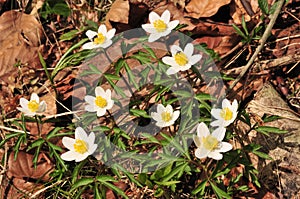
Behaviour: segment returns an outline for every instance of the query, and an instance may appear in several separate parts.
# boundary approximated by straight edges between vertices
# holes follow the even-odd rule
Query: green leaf
[[[193,190],[192,193],[194,195],[198,194],[200,191],[200,195],[203,195],[204,194],[206,185],[208,180],[205,180],[201,182],[196,188],[196,189]]]
[[[113,182],[117,182],[117,180],[111,176],[105,175],[100,175],[102,176],[98,176],[97,175],[96,180],[100,182],[105,182],[109,181]]]
[[[121,189],[110,183],[106,181],[100,181],[100,183],[114,191],[116,193],[122,196],[127,199],[128,199],[128,197]]]
[[[205,93],[198,93],[200,94],[196,94],[194,98],[199,101],[204,100],[213,100],[217,99],[209,94]]]
[[[151,57],[155,58],[156,59],[157,58],[155,52],[151,49],[153,48],[151,48],[145,44],[142,44],[145,49],[146,50],[147,50]]]
[[[258,0],[258,4],[260,9],[262,10],[263,14],[264,14],[268,15],[269,13],[269,9],[268,0]]]
[[[218,198],[222,198],[231,199],[232,197],[225,192],[214,184],[215,183],[210,182],[212,188],[215,193],[218,197]]]
[[[283,134],[289,132],[286,130],[282,130],[276,127],[268,126],[260,126],[254,129],[257,130],[255,131],[262,133],[270,133]]]
[[[269,14],[274,14],[274,13],[276,9],[279,4],[279,1],[276,1],[271,7],[269,11]]]
[[[27,151],[31,150],[33,148],[38,147],[44,143],[46,141],[44,139],[40,138],[38,139],[32,143],[32,144],[28,146]]]
[[[66,33],[65,33],[59,37],[60,41],[67,41],[71,40],[77,36],[77,35],[80,31],[76,29],[70,31]]]
[[[80,171],[87,162],[87,160],[86,162],[85,160],[81,162],[77,165],[76,166],[72,172],[72,181],[71,179],[72,184],[74,184],[78,178],[78,175]]]
[[[244,15],[242,15],[242,26],[244,30],[246,35],[248,36],[249,34],[245,20]]]
[[[146,118],[151,118],[147,113],[145,110],[134,109],[130,109],[130,113],[136,116],[140,116]]]
[[[272,159],[268,154],[258,151],[254,150],[256,151],[253,151],[251,152],[259,157],[264,158],[262,159],[267,159],[271,160]]]
[[[66,16],[66,17],[70,15],[70,9],[66,3],[58,3],[54,5],[52,9],[52,13],[64,16]]]
[[[188,91],[182,90],[178,90],[174,91],[174,94],[182,97],[183,98],[191,98],[192,97],[192,93]]]
[[[241,29],[234,24],[232,24],[233,27],[237,33],[238,34],[246,40],[249,38],[241,31]]]
[[[180,181],[171,181],[163,182],[155,181],[156,184],[165,186],[169,186],[175,184],[182,182]]]
[[[56,137],[58,132],[64,128],[58,127],[56,127],[48,133],[46,137],[47,140],[51,138]]]
[[[92,178],[82,178],[78,180],[73,184],[71,189],[70,192],[72,192],[76,189],[82,186],[85,186],[90,184],[94,182],[94,179]]]

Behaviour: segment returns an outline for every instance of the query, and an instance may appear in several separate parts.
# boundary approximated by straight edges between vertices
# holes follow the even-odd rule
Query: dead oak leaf
[[[208,17],[212,16],[218,12],[219,8],[230,3],[232,1],[230,0],[191,0],[184,9],[187,11],[186,15],[194,18],[207,17]]]

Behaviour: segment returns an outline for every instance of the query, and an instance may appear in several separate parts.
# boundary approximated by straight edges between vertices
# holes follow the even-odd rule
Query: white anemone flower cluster
[[[66,161],[71,161],[76,160],[74,161],[79,162],[85,159],[90,155],[92,155],[95,151],[97,147],[97,144],[93,143],[95,142],[95,135],[92,131],[88,136],[84,129],[80,127],[75,128],[75,139],[73,138],[67,137],[63,137],[62,142],[65,147],[69,150],[61,155],[61,158]]]
[[[99,86],[95,88],[95,97],[89,95],[85,96],[85,100],[88,104],[85,106],[85,110],[89,112],[97,112],[97,116],[99,117],[105,115],[106,111],[107,110],[112,108],[114,104],[114,102],[111,98],[111,90],[107,89],[105,92],[104,89],[101,87]]]
[[[180,114],[180,111],[173,111],[173,109],[171,105],[167,105],[166,107],[161,104],[158,104],[157,108],[157,112],[151,112],[151,117],[156,121],[156,125],[159,127],[167,127],[173,125],[178,118]]]
[[[221,109],[217,108],[213,108],[211,111],[212,116],[216,119],[218,119],[210,123],[211,126],[226,127],[232,123],[233,123],[237,116],[238,104],[237,100],[233,100],[232,105],[228,99],[224,99],[222,102],[222,107]]]
[[[204,124],[203,122],[198,125],[197,130],[197,135],[194,135],[193,139],[195,144],[198,147],[195,151],[195,156],[200,159],[202,159],[208,157],[213,159],[218,160],[222,159],[223,157],[222,153],[226,152],[232,149],[232,145],[231,144],[226,142],[222,142],[225,136],[226,129],[224,128],[218,128],[211,133],[205,123]]]
[[[191,66],[199,62],[202,57],[203,56],[199,54],[193,55],[194,47],[192,43],[188,43],[183,50],[178,46],[176,45],[171,46],[171,52],[172,56],[166,56],[162,58],[162,61],[166,64],[171,66],[167,71],[167,73],[168,75],[177,73],[177,72],[181,71],[185,71],[191,68]]]
[[[86,34],[90,41],[91,42],[86,43],[81,47],[84,49],[90,49],[101,48],[105,48],[109,47],[112,43],[112,38],[114,37],[116,30],[115,28],[111,29],[108,32],[106,27],[103,23],[102,25],[100,25],[97,32],[90,30],[87,31]]]
[[[179,21],[178,20],[170,21],[170,12],[167,10],[165,10],[160,17],[156,12],[152,12],[149,14],[149,18],[150,24],[143,24],[142,27],[146,32],[150,33],[150,35],[148,39],[149,42],[153,42],[157,40],[162,37],[166,36],[171,33],[171,32],[179,23]]]
[[[24,115],[29,116],[34,116],[42,113],[46,111],[47,105],[45,101],[40,102],[38,95],[36,93],[32,93],[29,102],[28,100],[24,98],[20,98],[20,103],[21,107],[17,107],[18,110],[24,113]]]

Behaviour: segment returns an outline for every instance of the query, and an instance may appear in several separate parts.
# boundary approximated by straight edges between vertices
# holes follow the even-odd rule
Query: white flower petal
[[[189,60],[189,62],[192,66],[193,65],[200,61],[202,57],[202,55],[198,54],[191,56]]]
[[[160,114],[164,112],[165,111],[165,107],[161,104],[158,104],[157,107],[157,113]]]
[[[106,40],[103,44],[99,44],[100,47],[105,48],[109,47],[112,43],[112,40]]]
[[[89,147],[88,153],[91,155],[95,152],[97,148],[97,144],[93,144],[93,145]]]
[[[163,63],[167,64],[168,65],[174,66],[178,65],[173,57],[165,56],[167,57],[163,57],[162,59]]]
[[[162,19],[167,25],[169,23],[170,19],[170,12],[167,10],[166,10],[162,13],[161,17],[161,21]]]
[[[220,152],[225,152],[229,151],[233,148],[231,144],[227,142],[222,142],[222,147],[219,149],[217,150]]]
[[[160,33],[161,34],[160,37],[163,37],[169,35],[171,33],[171,29],[166,29],[165,31]]]
[[[106,109],[104,108],[100,108],[98,109],[97,110],[97,116],[100,117],[104,115],[105,115],[106,111]]]
[[[183,52],[181,48],[180,47],[176,45],[172,45],[171,48],[171,52],[173,58],[178,52]]]
[[[194,47],[192,43],[188,43],[185,47],[183,52],[184,52],[185,55],[190,58],[192,56],[194,49]]]
[[[208,128],[206,124],[202,122],[198,125],[197,130],[197,136],[201,138],[203,137],[207,137],[210,133]]]
[[[179,24],[179,20],[174,20],[168,23],[168,29],[172,30]]]
[[[221,112],[222,110],[221,109],[217,109],[213,108],[211,111],[211,115],[215,118],[219,120],[219,119],[223,119],[221,116]]]
[[[91,146],[94,144],[95,140],[95,136],[94,132],[91,132],[88,136],[86,141],[90,147]]]
[[[157,121],[156,126],[161,127],[166,127],[166,123],[162,121]]]
[[[96,98],[92,96],[88,95],[87,94],[84,98],[87,103],[91,105],[92,105],[96,102],[95,101]]]
[[[180,114],[180,111],[178,110],[176,111],[174,111],[172,117],[172,121],[175,122],[178,118]]]
[[[209,124],[214,127],[216,126],[220,126],[221,128],[221,126],[225,127],[224,122],[224,120],[217,120],[213,121]]]
[[[61,158],[66,161],[72,161],[76,159],[76,158],[79,154],[77,152],[73,151],[68,151],[66,152],[61,155]]]
[[[150,12],[149,16],[149,20],[152,25],[153,23],[153,22],[160,19],[160,16],[156,13],[152,11],[153,12]]]
[[[224,156],[220,153],[215,151],[213,151],[209,153],[208,156],[210,158],[217,160],[221,160],[223,157]]]
[[[216,129],[212,132],[212,136],[216,138],[218,141],[222,141],[223,140],[225,136],[226,130],[224,127],[220,127]]]
[[[44,102],[46,101],[42,101],[39,105],[39,107],[37,111],[35,112],[40,113],[42,113],[46,110],[47,106],[48,105]]]
[[[106,39],[107,39],[109,40],[113,38],[116,32],[116,30],[117,29],[113,28],[109,30],[106,35]]]
[[[114,103],[114,101],[112,100],[107,100],[107,106],[104,108],[109,109],[111,109],[113,107]]]
[[[195,156],[200,159],[206,158],[208,156],[209,152],[208,150],[203,147],[199,147],[201,148],[197,148],[195,151]]]
[[[20,103],[21,107],[24,107],[22,108],[28,107],[29,100],[28,102],[28,100],[24,98],[20,98]]]
[[[154,33],[150,34],[150,35],[148,39],[148,42],[153,42],[157,40],[161,37],[161,34],[159,33]]]
[[[91,104],[85,106],[85,111],[92,112],[96,112],[96,107],[93,105],[89,105]]]
[[[161,121],[162,119],[161,120],[161,115],[155,112],[151,112],[151,114],[150,114],[152,118],[156,121]]]
[[[231,105],[231,104],[229,100],[225,98],[224,100],[223,98],[222,104],[222,108],[229,107],[230,109]]]
[[[93,49],[97,47],[93,42],[90,42],[83,44],[82,49]]]
[[[102,87],[99,86],[95,88],[95,95],[97,96],[101,96],[102,97],[106,96],[106,93]]]
[[[68,150],[73,151],[74,151],[74,149],[75,139],[68,137],[63,137],[62,142],[63,144]]]
[[[193,135],[193,140],[197,148],[198,146],[198,148],[201,147],[201,141],[200,137],[196,136],[197,135]]]
[[[179,71],[177,70],[173,67],[171,67],[166,71],[167,75],[171,75],[176,73]]]
[[[39,102],[39,98],[37,94],[36,93],[32,93],[30,100],[30,101],[35,100],[38,104]]]
[[[236,99],[235,98],[232,104],[232,110],[233,112],[237,112],[238,108],[238,103]]]
[[[111,90],[107,89],[105,92],[105,98],[106,100],[110,100],[111,98]]]
[[[77,127],[75,130],[75,139],[79,139],[85,141],[86,141],[88,137],[85,131],[82,127]]]
[[[153,33],[157,33],[157,32],[153,25],[151,24],[143,24],[142,27],[146,32],[153,34]]]
[[[83,153],[85,154],[78,154],[75,159],[76,162],[80,162],[88,157],[90,155],[87,153]]]
[[[165,107],[165,111],[171,113],[172,115],[173,111],[173,107],[169,104]]]
[[[86,32],[86,36],[92,41],[93,41],[93,38],[97,36],[97,32],[89,30]]]
[[[101,24],[98,29],[98,33],[103,33],[101,34],[106,35],[107,33],[107,29],[105,25],[103,24]]]

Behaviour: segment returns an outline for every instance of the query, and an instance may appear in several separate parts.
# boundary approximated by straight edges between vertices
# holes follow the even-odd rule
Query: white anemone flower
[[[229,125],[236,119],[237,115],[238,104],[237,100],[234,100],[232,104],[230,102],[228,99],[224,99],[222,102],[222,109],[217,109],[213,108],[211,111],[212,116],[218,120],[211,122],[211,126],[227,127]]]
[[[200,159],[208,157],[217,160],[219,160],[223,158],[222,152],[226,152],[232,149],[232,145],[230,143],[226,142],[222,142],[225,136],[226,129],[221,127],[216,129],[210,134],[209,130],[205,123],[204,124],[203,122],[198,125],[197,130],[197,135],[194,135],[193,138],[194,142],[197,147],[195,151],[195,156]]]
[[[102,24],[103,25],[100,25],[97,32],[90,30],[87,31],[86,34],[89,39],[91,42],[86,43],[81,47],[84,49],[89,49],[100,48],[105,48],[109,47],[112,43],[112,40],[110,40],[114,37],[116,30],[115,28],[114,28],[108,31],[107,30],[106,26]]]
[[[179,23],[179,21],[177,20],[170,21],[170,12],[167,10],[165,10],[160,17],[156,12],[152,12],[149,14],[149,18],[150,24],[143,24],[142,27],[146,32],[150,33],[150,35],[148,39],[149,42],[153,42],[157,40],[162,37],[166,36],[171,33],[172,29],[174,29]]]
[[[92,131],[88,136],[84,129],[80,127],[75,128],[75,139],[73,138],[67,137],[63,137],[62,142],[65,147],[69,150],[61,155],[61,158],[66,161],[71,161],[76,160],[74,161],[79,162],[85,159],[90,155],[92,155],[95,151],[97,147],[97,144],[94,144],[95,140],[95,135]]]
[[[45,102],[45,101],[40,102],[38,95],[36,93],[32,93],[31,98],[30,96],[30,101],[24,98],[20,98],[20,103],[21,107],[17,107],[18,110],[24,113],[24,115],[29,116],[35,116],[36,114],[40,114],[44,112],[46,110],[47,106],[47,105]]]
[[[193,55],[194,47],[192,43],[188,43],[183,50],[178,46],[176,45],[171,46],[171,51],[172,57],[168,56],[163,57],[162,60],[165,64],[171,65],[171,67],[167,70],[167,74],[170,75],[170,74],[174,74],[180,71],[184,71],[190,69],[192,65],[197,64],[195,63],[199,62],[202,57],[203,56],[199,54]]]
[[[106,111],[106,110],[111,109],[114,103],[114,102],[111,98],[111,92],[108,88],[105,92],[104,89],[101,87],[99,86],[95,88],[95,93],[96,97],[92,96],[89,95],[85,96],[85,101],[89,104],[85,106],[85,110],[89,112],[97,112],[97,116],[99,117],[105,115]]]
[[[162,104],[158,104],[157,108],[157,112],[151,112],[151,117],[156,121],[156,125],[159,127],[165,127],[173,125],[178,118],[180,113],[180,111],[173,111],[173,109],[171,105],[167,105],[165,108]]]

